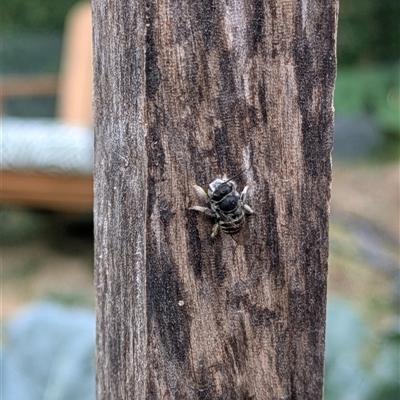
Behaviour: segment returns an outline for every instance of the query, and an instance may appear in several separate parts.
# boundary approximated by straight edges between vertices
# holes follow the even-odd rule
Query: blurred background
[[[74,0],[2,0],[2,83],[1,110],[3,115],[2,172],[3,203],[1,208],[2,276],[2,392],[4,400],[94,399],[94,335],[93,224],[91,211],[91,171],[75,156],[90,141],[91,115],[82,115],[68,108],[68,103],[79,104],[79,100],[69,100],[68,88],[90,81],[90,74],[78,77],[72,59],[83,59],[79,51],[71,51],[82,28],[79,22],[86,11]],[[338,40],[338,70],[335,95],[336,119],[330,233],[325,399],[359,400],[400,399],[399,370],[400,331],[399,326],[399,146],[400,142],[399,99],[399,19],[400,3],[396,0],[343,0],[340,5]],[[16,165],[12,165],[15,149],[8,145],[5,127],[23,134],[27,125],[33,126],[40,117],[40,150],[31,143]],[[32,148],[51,156],[43,167],[50,172],[45,181],[31,171],[39,166],[23,164],[34,159],[30,152]],[[68,125],[68,144],[49,142],[45,131],[63,133]],[[66,171],[68,178],[60,185],[60,178]],[[54,160],[64,160],[60,171]],[[91,150],[86,148],[81,156],[87,158]],[[58,199],[51,195],[54,190],[61,194]],[[17,175],[7,172],[15,167]]]

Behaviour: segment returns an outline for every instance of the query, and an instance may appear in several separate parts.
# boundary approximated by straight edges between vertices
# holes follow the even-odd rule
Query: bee
[[[237,185],[233,179],[240,175],[243,171],[228,180],[226,175],[213,181],[209,185],[207,194],[200,186],[194,184],[194,189],[198,197],[203,201],[210,204],[210,208],[202,206],[196,205],[189,209],[202,212],[215,220],[212,230],[211,238],[216,237],[219,231],[232,235],[239,232],[243,228],[245,221],[245,214],[255,214],[249,205],[245,203],[249,186],[245,186],[243,190],[240,194],[237,190]]]

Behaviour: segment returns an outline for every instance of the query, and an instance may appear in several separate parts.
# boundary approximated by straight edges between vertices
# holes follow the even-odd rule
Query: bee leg
[[[248,214],[253,214],[255,213],[251,208],[249,205],[245,204],[243,204],[243,208],[245,209]]]
[[[212,232],[211,238],[212,238],[216,237],[219,231],[219,222],[216,222],[213,227]]]
[[[208,197],[205,191],[201,187],[197,185],[193,185],[193,187],[198,198],[204,202],[206,202],[208,201]]]
[[[248,214],[253,214],[255,213],[251,208],[249,205],[245,204],[246,196],[247,196],[247,192],[249,188],[248,184],[247,187],[246,185],[241,193],[240,198],[241,202],[242,200],[243,207]]]
[[[247,194],[247,192],[249,188],[249,186],[245,186],[242,192],[241,193],[240,198],[243,204],[245,202]]]
[[[191,210],[195,210],[201,212],[202,212],[211,217],[215,217],[214,216],[213,212],[209,208],[200,206],[194,206],[189,208]]]

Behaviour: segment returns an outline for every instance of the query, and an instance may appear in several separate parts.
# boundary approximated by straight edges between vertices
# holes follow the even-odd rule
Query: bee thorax
[[[239,205],[237,197],[233,195],[230,195],[226,197],[218,204],[220,210],[224,212],[231,212],[237,209]]]

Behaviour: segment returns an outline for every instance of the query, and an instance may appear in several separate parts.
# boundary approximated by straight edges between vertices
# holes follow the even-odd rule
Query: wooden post
[[[213,0],[141,1],[92,0],[94,31],[95,188],[95,250],[97,301],[97,399],[322,399],[328,245],[328,214],[330,193],[333,128],[333,91],[336,67],[335,46],[338,1]],[[188,208],[198,203],[192,188],[195,183],[203,187],[224,173],[232,176],[245,169],[236,180],[240,190],[249,182],[248,203],[256,213],[245,220],[250,235],[242,244],[227,234],[211,240],[212,219]]]

